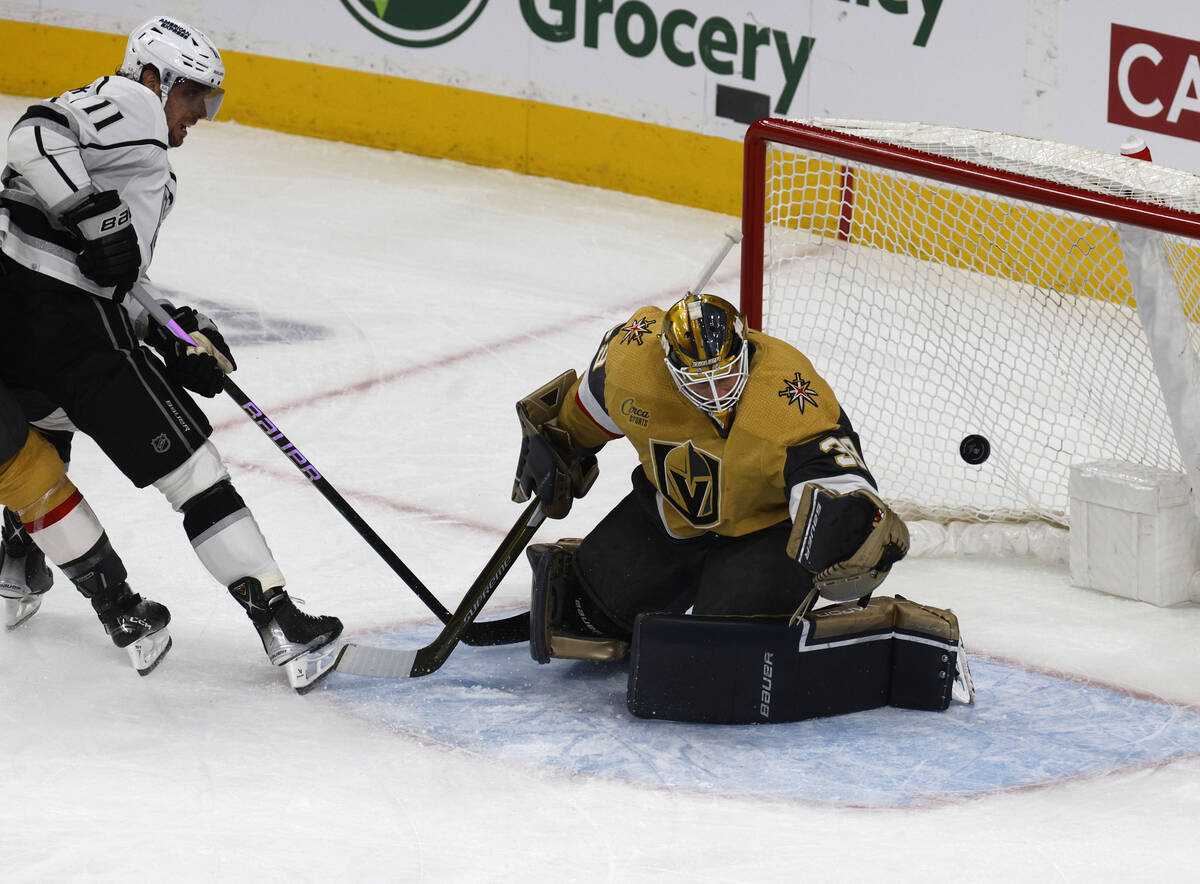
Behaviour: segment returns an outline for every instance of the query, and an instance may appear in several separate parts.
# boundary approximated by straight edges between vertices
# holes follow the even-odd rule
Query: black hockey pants
[[[646,612],[682,612],[693,606],[695,614],[788,616],[795,611],[813,584],[811,574],[786,554],[785,548],[791,528],[791,520],[739,537],[726,537],[712,533],[689,539],[676,539],[665,532],[652,501],[653,490],[638,468],[634,474],[635,490],[625,497],[584,539],[575,556],[576,573],[585,592],[616,625],[631,633],[635,615]]]
[[[0,279],[0,376],[11,388],[35,390],[63,409],[77,428],[95,440],[112,462],[138,487],[147,486],[183,464],[212,432],[206,416],[187,393],[171,384],[158,357],[137,342],[127,311],[118,305],[4,260]]]

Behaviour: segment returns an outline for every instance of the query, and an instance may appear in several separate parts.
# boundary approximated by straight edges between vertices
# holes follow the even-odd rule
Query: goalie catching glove
[[[522,431],[521,447],[512,494],[514,502],[526,502],[532,493],[537,496],[547,517],[553,519],[562,519],[569,513],[574,498],[583,498],[598,476],[598,466],[594,454],[578,446],[568,432],[557,424],[556,420],[566,396],[577,377],[575,370],[570,370],[517,402],[516,408]]]
[[[908,554],[909,534],[905,522],[873,492],[863,488],[842,495],[811,483],[805,487],[786,548],[788,554],[814,575],[814,588],[825,600],[843,602],[868,597],[887,575],[892,565]]]
[[[214,322],[210,318],[188,306],[178,308],[168,307],[168,312],[176,322],[195,342],[195,347],[178,338],[168,329],[150,320],[143,339],[162,355],[170,379],[187,389],[206,397],[214,397],[223,390],[224,376],[237,368],[229,348]]]

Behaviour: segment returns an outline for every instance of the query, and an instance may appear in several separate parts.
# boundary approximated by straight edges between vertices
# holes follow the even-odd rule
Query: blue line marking
[[[971,798],[1000,790],[1039,786],[1200,754],[1200,712],[1190,709],[984,659],[971,660],[978,698],[975,707],[955,702],[943,713],[884,708],[851,715],[786,724],[730,726],[647,721],[632,716],[624,705],[628,666],[559,661],[540,667],[529,658],[525,644],[499,648],[458,648],[440,671],[419,679],[391,681],[332,674],[325,695],[362,716],[410,734],[494,758],[650,785],[755,797],[860,806],[905,807]],[[397,635],[368,637],[371,644],[413,648],[429,641],[435,632],[417,628]]]

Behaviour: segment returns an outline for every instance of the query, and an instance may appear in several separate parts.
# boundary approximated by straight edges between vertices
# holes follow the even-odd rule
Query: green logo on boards
[[[435,46],[453,40],[473,24],[489,0],[341,0],[343,6],[365,27],[378,36],[397,44],[413,47]]]

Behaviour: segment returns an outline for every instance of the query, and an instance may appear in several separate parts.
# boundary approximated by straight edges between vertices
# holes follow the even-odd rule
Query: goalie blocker
[[[638,717],[691,722],[742,724],[788,722],[865,710],[887,705],[911,709],[940,711],[948,708],[957,681],[963,686],[963,701],[973,702],[973,691],[954,613],[899,598],[879,597],[860,607],[849,603],[809,612],[795,627],[775,619],[642,614],[635,623],[627,698],[629,710]]]

